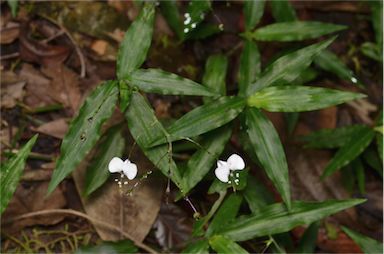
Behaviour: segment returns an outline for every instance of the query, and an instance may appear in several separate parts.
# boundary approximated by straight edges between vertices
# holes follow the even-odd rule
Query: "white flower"
[[[117,157],[113,157],[109,163],[108,168],[111,173],[119,173],[123,172],[127,177],[130,180],[134,179],[136,177],[137,173],[137,168],[136,164],[132,163],[127,159],[124,161],[121,159]]]
[[[233,154],[225,161],[217,160],[217,167],[215,170],[215,174],[217,178],[221,181],[226,183],[229,182],[229,176],[232,170],[233,171],[238,170],[242,170],[245,168],[245,164],[243,159],[238,155],[237,154]]]

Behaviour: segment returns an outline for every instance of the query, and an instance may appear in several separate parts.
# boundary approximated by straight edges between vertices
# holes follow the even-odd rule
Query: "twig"
[[[19,57],[20,53],[19,55],[19,52],[14,52],[16,53],[13,53],[5,55],[0,56],[0,60],[5,60],[14,58]]]
[[[28,213],[5,220],[2,224],[3,225],[9,224],[14,222],[18,220],[24,219],[41,215],[60,214],[68,214],[77,216],[85,219],[93,223],[118,232],[125,236],[127,238],[133,241],[135,245],[144,250],[148,252],[148,253],[157,254],[157,251],[156,251],[147,245],[138,241],[134,239],[134,237],[129,234],[118,227],[99,220],[91,217],[85,214],[75,210],[69,209],[47,209],[49,210],[45,210],[34,212]]]
[[[72,36],[67,29],[55,20],[47,16],[43,15],[40,14],[40,16],[54,24],[60,28],[66,35],[72,43],[79,58],[80,63],[81,67],[81,72],[80,76],[83,78],[85,77],[86,73],[85,58],[76,42]]]

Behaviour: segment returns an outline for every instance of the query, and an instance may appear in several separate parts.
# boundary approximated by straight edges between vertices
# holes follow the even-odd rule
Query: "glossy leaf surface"
[[[251,109],[246,109],[246,124],[248,128],[247,131],[250,140],[259,160],[267,174],[282,197],[287,206],[289,208],[291,203],[290,196],[290,189],[287,163],[285,153],[278,134],[273,125],[258,109]]]
[[[15,191],[18,185],[20,178],[25,167],[25,164],[31,150],[37,139],[37,135],[35,135],[20,149],[16,155],[7,161],[5,165],[2,165],[0,173],[0,190],[1,194],[0,205],[0,215],[5,210]]]
[[[147,2],[144,5],[139,15],[131,25],[126,33],[119,49],[117,60],[117,75],[118,79],[127,79],[130,73],[141,66],[145,60],[149,48],[151,44],[153,29],[153,25],[155,14],[155,10],[154,3]]]
[[[48,189],[48,194],[50,194],[57,186],[60,182],[74,170],[96,143],[100,137],[102,124],[108,119],[110,118],[115,108],[118,97],[118,87],[115,81],[106,81],[98,87],[89,95],[79,111],[78,115],[71,122],[68,132],[64,138],[62,143],[60,156],[57,161]]]
[[[274,86],[265,88],[249,97],[247,101],[247,104],[252,107],[262,108],[271,112],[299,112],[316,110],[340,104],[348,101],[366,97],[366,95],[362,94],[324,88],[301,86]]]
[[[266,208],[257,215],[250,216],[245,218],[240,218],[235,221],[224,228],[221,233],[226,236],[235,241],[243,241],[263,236],[276,234],[286,232],[297,226],[312,223],[330,215],[359,204],[365,201],[360,199],[351,199],[349,200],[331,200],[320,202],[304,202],[296,201],[292,203],[292,207],[289,213],[283,206],[279,204],[270,206]]]
[[[211,96],[216,95],[205,87],[193,81],[179,76],[175,74],[163,71],[159,69],[139,69],[134,71],[129,75],[128,82],[132,87],[136,87],[141,90],[145,92],[152,93],[156,93],[168,95],[186,95],[207,96]]]
[[[238,254],[247,254],[248,252],[239,245],[233,241],[229,238],[221,235],[215,235],[209,239],[210,246],[218,253],[222,253],[231,254],[235,253]]]

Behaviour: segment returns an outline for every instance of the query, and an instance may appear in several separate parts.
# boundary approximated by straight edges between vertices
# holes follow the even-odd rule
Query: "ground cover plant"
[[[302,20],[289,1],[246,1],[242,3],[199,1],[181,2],[171,1],[131,3],[127,6],[117,3],[103,9],[103,3],[92,3],[97,13],[135,10],[136,14],[130,25],[121,32],[100,32],[93,25],[88,29],[78,27],[80,12],[66,12],[66,3],[49,4],[8,2],[13,16],[20,15],[30,21],[22,23],[19,34],[6,36],[19,38],[21,61],[34,62],[35,66],[12,62],[3,64],[12,72],[19,68],[26,82],[37,85],[45,80],[39,76],[39,72],[52,79],[52,93],[59,93],[41,106],[37,95],[34,103],[15,97],[6,106],[7,119],[11,119],[12,113],[8,108],[21,107],[23,118],[17,137],[7,144],[6,155],[12,155],[1,165],[2,223],[5,228],[3,251],[84,252],[88,253],[103,252],[132,253],[140,251],[149,252],[218,253],[347,251],[382,252],[382,243],[374,239],[378,235],[359,225],[356,213],[368,210],[363,204],[382,199],[382,194],[369,195],[372,183],[382,186],[382,129],[381,96],[376,93],[382,90],[382,79],[362,71],[354,49],[350,49],[355,69],[351,69],[331,48],[347,30],[347,26],[324,21]],[[25,213],[12,213],[21,191],[17,191],[28,158],[40,161],[51,160],[55,163],[40,190],[39,203]],[[365,62],[381,67],[382,36],[377,8],[382,9],[382,4],[373,2],[365,7],[374,28],[370,33],[377,43],[362,42],[360,53],[368,57]],[[59,138],[60,151],[52,158],[31,151],[33,146],[45,147],[36,134],[17,151],[13,150],[29,121],[38,126],[29,130]],[[88,35],[89,47],[100,56],[95,61],[114,62],[109,75],[101,76],[84,57],[79,43],[64,26]],[[182,50],[197,44],[203,50],[216,37],[230,45],[207,50],[200,59],[201,67],[188,64],[176,65],[189,57]],[[26,220],[25,227],[41,224],[60,227],[45,240],[44,233],[33,228],[20,239],[11,235],[11,223]],[[75,229],[88,224],[84,222],[61,228],[58,223],[66,220],[63,215],[72,215],[92,223],[98,235]],[[355,116],[358,120],[339,128],[324,121],[339,121],[335,112],[341,107],[354,109],[347,117]],[[346,249],[337,249],[316,240],[321,234],[331,241],[347,240]],[[57,110],[71,119],[68,126],[63,118],[43,128],[42,119],[57,117]],[[310,132],[301,119],[311,119],[321,127],[332,127]],[[45,222],[29,219],[46,214],[57,214],[57,220]],[[237,14],[231,18],[240,22],[239,29],[231,28],[232,19],[224,20],[226,10]],[[76,74],[82,77],[87,91],[82,100]],[[91,3],[69,5],[68,10],[90,9]],[[339,150],[332,157],[307,148]],[[76,195],[76,200],[64,196],[64,185]],[[121,20],[107,15],[106,27]],[[58,196],[65,201],[50,208],[48,200],[59,200]],[[179,53],[177,60],[167,55],[167,48]],[[328,79],[343,82],[344,86],[330,85]],[[159,26],[170,35],[156,35]],[[71,201],[83,208],[84,213],[72,206]],[[64,123],[67,128],[58,133],[56,129]],[[369,84],[369,76],[380,84]],[[69,69],[66,64],[78,70],[79,75]],[[169,106],[176,100],[178,110]],[[33,31],[43,24],[46,30]],[[68,44],[76,50],[69,54]],[[44,50],[52,54],[41,53],[36,48]],[[350,3],[350,8],[357,8],[355,3]],[[168,66],[169,61],[178,67]]]

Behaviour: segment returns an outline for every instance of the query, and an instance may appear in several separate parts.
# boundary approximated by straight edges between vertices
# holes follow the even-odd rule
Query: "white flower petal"
[[[227,162],[226,161],[219,160],[217,161],[217,165],[218,169],[220,167],[227,167],[228,169]]]
[[[129,162],[128,163],[124,163],[123,170],[124,174],[126,175],[129,180],[131,180],[135,178],[137,174],[138,171],[137,168],[136,164]]]
[[[230,172],[228,168],[226,167],[219,167],[215,169],[215,174],[218,179],[222,182],[223,182],[227,183],[229,179],[229,176]]]
[[[232,154],[228,159],[227,161],[229,169],[232,170],[241,170],[245,168],[245,163],[244,161],[240,156],[236,154]]]
[[[108,168],[111,173],[114,173],[121,172],[123,169],[124,162],[119,158],[118,157],[114,157],[114,159],[113,157],[109,163]]]

